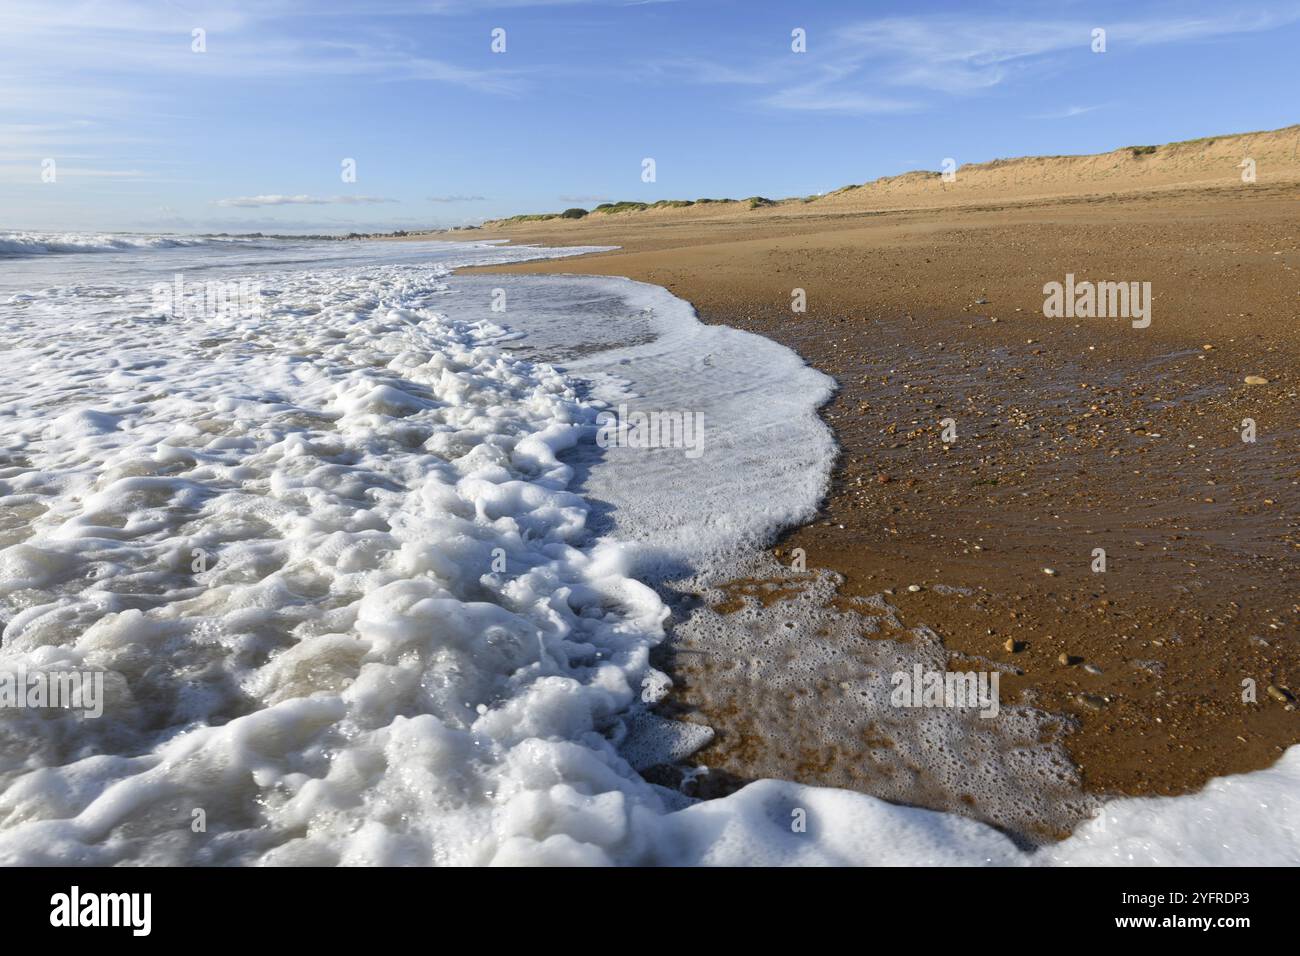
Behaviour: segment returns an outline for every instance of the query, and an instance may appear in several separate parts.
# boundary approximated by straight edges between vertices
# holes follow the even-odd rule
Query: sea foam
[[[216,244],[253,244],[255,240],[246,238],[207,236],[80,233],[0,232],[0,258],[15,258],[56,254],[110,252],[204,246]]]
[[[456,264],[562,254],[475,243],[275,250],[287,266],[258,274],[265,299],[259,316],[172,317],[154,312],[147,282],[181,267],[203,268],[205,250],[171,248],[94,258],[109,265],[41,271],[38,289],[0,282],[0,326],[9,373],[0,384],[0,669],[104,673],[104,716],[0,707],[0,863],[379,864],[1026,864],[1297,861],[1297,758],[1184,798],[1115,801],[1065,842],[1030,855],[997,830],[961,816],[899,806],[863,794],[768,780],[706,803],[645,781],[635,768],[686,755],[706,738],[673,735],[652,720],[669,680],[649,663],[670,611],[648,581],[726,561],[815,509],[835,447],[814,413],[830,382],[775,344],[731,330],[707,330],[668,293],[616,280],[591,280],[594,323],[564,294],[561,320],[547,325],[546,289],[492,276],[478,286],[523,293],[499,316],[448,271]],[[667,448],[647,458],[595,446],[597,415],[620,401],[702,407],[712,427],[708,468]],[[230,268],[251,269],[260,252],[225,257]],[[619,328],[607,328],[610,301],[618,302]],[[573,341],[601,342],[584,356]]]

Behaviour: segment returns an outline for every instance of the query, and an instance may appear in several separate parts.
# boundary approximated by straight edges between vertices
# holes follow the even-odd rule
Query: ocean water
[[[761,780],[724,799],[702,802],[644,780],[638,769],[688,755],[708,739],[707,728],[659,720],[651,711],[670,683],[649,661],[671,615],[658,583],[724,577],[781,528],[812,516],[834,458],[833,438],[815,415],[833,384],[786,349],[744,332],[699,324],[689,306],[658,287],[603,277],[456,276],[456,267],[583,253],[483,243],[291,242],[173,237],[2,235],[0,251],[0,673],[102,674],[102,714],[0,706],[0,864],[374,864],[1297,863],[1300,760],[1290,753],[1271,770],[1215,782],[1195,796],[1110,802],[1065,842],[1028,853],[999,830],[959,815],[910,808],[856,793]],[[658,447],[639,446],[627,425],[638,413],[667,415]]]

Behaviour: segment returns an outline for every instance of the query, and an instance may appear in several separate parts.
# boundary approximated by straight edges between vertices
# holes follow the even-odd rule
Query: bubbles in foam
[[[845,787],[900,803],[915,804],[973,817],[1009,831],[1026,844],[1042,842],[1090,815],[1096,802],[1080,793],[1076,775],[1062,747],[1059,721],[1029,707],[1001,705],[996,719],[983,719],[975,707],[898,708],[891,703],[893,672],[947,671],[948,657],[941,638],[925,626],[905,629],[882,594],[857,603],[858,613],[833,610],[834,580],[828,573],[792,572],[763,554],[725,571],[714,571],[687,584],[687,590],[702,590],[705,603],[693,605],[673,627],[673,671],[682,675],[690,690],[684,703],[713,719],[719,742],[701,758],[745,780],[781,776],[797,770],[803,782]],[[766,605],[747,595],[742,610],[722,615],[708,608],[725,597],[716,587],[734,575],[749,582],[751,594],[773,585],[794,596]]]
[[[0,480],[4,506],[43,503],[0,556],[4,667],[65,666],[109,672],[117,682],[102,716],[0,709],[0,857],[9,862],[478,862],[568,852],[600,860],[626,842],[628,797],[659,813],[663,804],[614,750],[642,683],[665,611],[654,593],[628,576],[617,546],[587,538],[587,502],[567,489],[573,471],[556,456],[591,431],[594,411],[556,369],[512,359],[487,343],[501,327],[452,319],[428,306],[447,291],[439,269],[396,267],[279,276],[265,317],[168,321],[161,336],[141,300],[123,297],[114,323],[63,315],[55,337],[45,310],[5,316],[18,375],[4,385],[6,444],[20,455]],[[98,389],[85,389],[78,370],[98,364]],[[206,830],[191,830],[193,811],[203,810]]]
[[[762,780],[723,799],[696,803],[641,778],[632,767],[685,758],[711,731],[664,723],[649,710],[665,686],[648,659],[665,623],[664,602],[633,576],[665,555],[691,556],[689,534],[655,540],[676,503],[654,496],[640,550],[589,534],[604,485],[577,443],[596,411],[584,385],[553,368],[512,359],[497,347],[513,333],[459,305],[441,270],[362,263],[267,277],[272,303],[263,318],[178,323],[157,315],[126,273],[114,287],[86,282],[10,294],[0,312],[12,375],[0,383],[0,667],[89,668],[110,673],[104,718],[0,708],[0,861],[7,863],[935,863],[1300,861],[1294,826],[1298,765],[1291,754],[1270,771],[1215,783],[1194,798],[1114,802],[1069,840],[1031,857],[1004,834],[971,818],[887,803],[862,793]],[[723,694],[758,727],[790,727],[779,745],[809,754],[805,778],[831,773],[838,750],[870,755],[854,772],[894,800],[931,792],[936,806],[974,792],[983,806],[1027,806],[1070,787],[1069,768],[1045,758],[1033,712],[1004,709],[996,732],[957,714],[891,716],[880,701],[888,674],[911,663],[943,664],[935,635],[916,628],[898,645],[899,621],[881,595],[862,604],[864,615],[826,615],[821,581],[790,603],[688,617],[681,633],[704,650],[705,692]],[[694,522],[713,557],[742,541],[752,544],[814,504],[832,447],[818,438],[813,454],[760,474],[772,510],[746,509],[735,524]],[[682,351],[705,340],[667,296],[638,321],[638,341],[677,336],[641,354],[667,397],[674,374],[703,402],[710,392]],[[638,388],[634,373],[609,379],[590,354],[587,374],[607,398]],[[803,363],[764,351],[770,388]],[[806,426],[818,392],[784,396]],[[733,507],[730,479],[710,507]],[[746,758],[762,773],[763,751]]]

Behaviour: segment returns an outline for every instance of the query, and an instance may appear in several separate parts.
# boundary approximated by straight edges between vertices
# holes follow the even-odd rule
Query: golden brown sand
[[[932,174],[909,174],[816,199],[760,208],[722,204],[493,227],[476,234],[549,245],[611,244],[620,252],[504,267],[498,271],[608,273],[660,284],[695,305],[703,321],[729,324],[780,340],[838,380],[841,391],[823,411],[843,450],[822,516],[774,546],[783,559],[801,547],[810,565],[842,573],[844,598],[890,590],[903,617],[935,627],[949,648],[951,669],[982,657],[1014,664],[1022,674],[1002,682],[1003,701],[1026,700],[1076,725],[1065,742],[1088,790],[1101,793],[1175,793],[1197,788],[1212,776],[1264,767],[1300,738],[1300,714],[1287,706],[1288,683],[1300,684],[1300,181],[1300,128],[1088,157],[1034,158],[963,167],[951,184]],[[702,761],[741,780],[785,766],[783,777],[842,785],[861,756],[850,752],[772,753],[767,734],[736,708],[716,707],[702,715],[719,733]],[[1071,272],[1077,279],[1151,282],[1153,303],[1151,327],[1135,330],[1126,319],[1045,319],[1043,286]],[[708,669],[678,676],[680,706],[698,704]],[[973,589],[967,598],[935,591],[936,582]],[[955,420],[958,440],[942,442],[940,420]],[[1257,181],[1244,184],[1239,163],[1255,159]],[[790,309],[795,288],[807,293],[806,314]],[[1257,423],[1257,442],[1241,440],[1246,418]],[[1107,570],[1092,571],[1095,548],[1106,550]],[[1255,682],[1257,701],[1243,702],[1245,680]]]

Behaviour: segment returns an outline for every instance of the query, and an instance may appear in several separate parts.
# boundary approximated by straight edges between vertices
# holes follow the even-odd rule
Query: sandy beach
[[[475,235],[521,243],[618,245],[617,252],[484,270],[618,275],[658,284],[694,304],[702,320],[756,332],[789,346],[839,383],[838,394],[822,411],[842,447],[832,487],[818,520],[788,533],[772,550],[784,564],[802,548],[809,566],[839,573],[841,600],[884,594],[905,625],[925,624],[942,637],[953,671],[992,661],[1004,668],[1003,700],[1032,704],[1060,718],[1065,744],[1090,794],[1188,793],[1215,776],[1265,768],[1300,737],[1300,719],[1289,702],[1300,668],[1294,633],[1300,608],[1300,470],[1295,466],[1300,318],[1297,126],[1282,130],[1085,157],[1032,158],[960,168],[951,183],[937,174],[908,174],[808,201],[719,203],[486,226]],[[726,664],[692,647],[676,669],[674,707],[715,727],[717,740],[698,757],[725,789],[761,776],[867,790],[862,759],[873,743],[793,751],[730,700]],[[1125,317],[1046,318],[1044,285],[1074,280],[1150,283],[1150,325],[1136,329]],[[736,593],[768,594],[759,581],[736,582]],[[1243,181],[1243,156],[1256,159],[1257,178]],[[802,289],[807,311],[791,308]]]
[[[0,6],[5,91],[0,181],[0,872],[12,872],[18,933],[72,929],[186,940],[201,898],[231,935],[266,934],[241,870],[295,869],[270,923],[298,948],[338,925],[300,916],[322,893],[308,870],[364,869],[328,877],[363,911],[396,926],[412,868],[589,868],[601,887],[566,895],[619,919],[611,878],[664,883],[664,870],[875,870],[891,905],[869,927],[921,938],[938,898],[1043,921],[1042,938],[1173,928],[1207,933],[1288,923],[1288,883],[1265,871],[1300,868],[1300,118],[1295,107],[1300,2],[666,2],[662,0],[437,0],[431,3],[10,3]],[[500,901],[457,879],[494,916]]]

